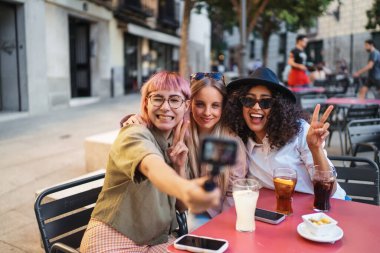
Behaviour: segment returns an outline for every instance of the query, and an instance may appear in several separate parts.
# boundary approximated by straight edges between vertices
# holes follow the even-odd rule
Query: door
[[[315,64],[321,63],[323,61],[323,57],[322,53],[323,49],[323,41],[311,41],[313,42],[309,42],[305,51],[308,56],[308,62],[312,62]]]
[[[17,43],[18,45],[17,36],[17,25],[16,6],[3,3],[0,3],[0,111],[21,111],[21,104],[19,74],[18,54]]]
[[[84,97],[91,96],[91,85],[90,54],[90,45],[89,41],[90,25],[88,21],[71,17],[69,19],[70,53],[71,91],[71,98],[80,97]]]
[[[125,37],[125,71],[125,76],[124,93],[127,94],[127,93],[138,89],[138,83],[137,85],[138,77],[138,68],[137,64],[138,56],[138,37],[135,36],[130,34],[126,34]]]

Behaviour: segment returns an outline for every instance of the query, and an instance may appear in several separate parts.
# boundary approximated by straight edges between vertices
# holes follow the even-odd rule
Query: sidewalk
[[[24,115],[18,119],[0,122],[0,171],[1,175],[0,184],[0,223],[2,227],[0,231],[0,252],[44,252],[40,246],[39,233],[33,209],[34,201],[34,194],[36,190],[85,174],[84,138],[89,136],[114,130],[119,128],[119,120],[127,114],[139,112],[140,94],[132,94],[122,97],[104,100],[94,104],[53,111],[47,114],[28,117]]]
[[[35,194],[36,190],[79,176],[85,174],[84,139],[89,136],[114,130],[119,128],[119,120],[127,114],[139,112],[139,94],[133,94],[122,97],[104,100],[94,104],[54,111],[44,115],[25,117],[10,121],[0,122],[0,171],[1,175],[0,188],[0,223],[2,227],[0,231],[0,252],[35,252],[39,253],[44,251],[40,248],[39,233],[33,209]],[[338,135],[334,134],[331,145],[332,147],[328,149],[329,154],[339,154],[339,142]]]

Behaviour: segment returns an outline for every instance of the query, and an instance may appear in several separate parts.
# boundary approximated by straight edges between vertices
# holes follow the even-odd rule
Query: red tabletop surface
[[[380,104],[380,99],[368,99],[350,98],[343,98],[333,97],[328,99],[324,102],[327,104],[338,105],[347,105],[364,104]]]
[[[299,93],[306,93],[310,92],[321,93],[325,92],[325,88],[323,87],[288,87],[292,92]]]
[[[327,252],[358,253],[380,252],[380,207],[372,205],[343,200],[331,199],[331,209],[327,214],[338,221],[338,226],[343,230],[344,234],[343,238],[333,244],[329,243],[320,243],[307,240],[300,236],[297,232],[297,227],[302,221],[301,215],[313,213],[312,207],[314,196],[309,194],[295,193],[293,200],[293,209],[294,213],[286,218],[283,222],[277,225],[273,225],[256,221],[256,230],[251,233],[235,231],[236,213],[234,207],[222,213],[191,233],[192,234],[225,239],[229,242],[229,247],[226,252],[230,253],[261,252],[279,252],[283,253],[288,252],[292,252],[296,253],[303,252]],[[257,207],[271,210],[275,210],[275,198],[274,191],[266,189],[261,189]],[[173,245],[170,245],[167,250],[174,253],[185,252],[175,249]]]

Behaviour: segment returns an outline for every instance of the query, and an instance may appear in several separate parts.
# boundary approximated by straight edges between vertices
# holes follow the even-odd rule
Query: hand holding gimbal
[[[201,163],[206,163],[212,165],[212,169],[210,174],[210,178],[205,182],[204,187],[205,191],[212,191],[216,185],[214,181],[215,177],[219,175],[221,167],[227,165],[231,165],[235,164],[237,152],[237,145],[238,145],[236,141],[232,139],[211,137],[206,137],[203,141],[201,151]]]

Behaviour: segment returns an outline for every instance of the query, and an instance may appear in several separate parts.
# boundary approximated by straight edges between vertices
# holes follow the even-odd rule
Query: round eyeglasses
[[[169,106],[173,109],[177,109],[187,100],[183,99],[181,96],[173,95],[168,97],[170,98],[167,99],[162,96],[158,95],[151,95],[147,97],[152,105],[156,107],[160,107],[166,102],[164,101],[168,101]]]

